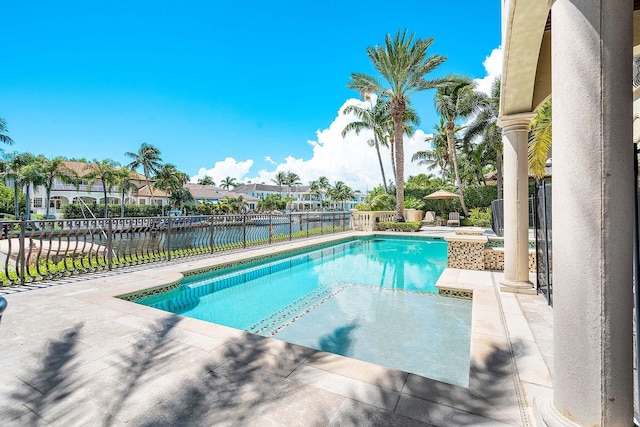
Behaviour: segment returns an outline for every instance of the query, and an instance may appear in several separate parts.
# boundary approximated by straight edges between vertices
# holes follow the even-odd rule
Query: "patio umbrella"
[[[459,198],[459,195],[445,190],[438,190],[424,197],[424,199],[452,199]]]

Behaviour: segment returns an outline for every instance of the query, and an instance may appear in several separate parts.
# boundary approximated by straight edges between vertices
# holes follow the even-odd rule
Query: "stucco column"
[[[528,150],[528,131],[531,120],[535,117],[535,113],[522,113],[500,117],[500,124],[503,134],[504,170],[504,251],[504,278],[501,282],[501,291],[535,293],[533,286],[529,279],[528,257],[529,243],[528,234],[529,216],[528,193]]]
[[[540,409],[542,422],[549,425],[613,426],[633,425],[632,314],[632,251],[634,190],[632,128],[632,2],[625,0],[556,0],[552,7],[553,168],[553,276],[554,316],[553,401]]]

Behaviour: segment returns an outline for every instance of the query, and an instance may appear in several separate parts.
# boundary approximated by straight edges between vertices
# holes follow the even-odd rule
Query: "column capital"
[[[503,132],[515,131],[520,130],[525,130],[521,128],[526,127],[527,131],[529,126],[529,125],[536,115],[536,112],[525,112],[521,113],[502,115],[498,117],[498,125],[503,128]]]

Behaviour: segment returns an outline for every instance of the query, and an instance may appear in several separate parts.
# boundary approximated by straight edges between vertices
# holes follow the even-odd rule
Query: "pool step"
[[[290,318],[314,305],[316,302],[321,300],[332,294],[333,290],[330,288],[320,288],[311,292],[291,303],[274,313],[251,326],[247,331],[253,333],[265,336],[269,336],[272,331],[273,331],[283,324],[287,322]]]

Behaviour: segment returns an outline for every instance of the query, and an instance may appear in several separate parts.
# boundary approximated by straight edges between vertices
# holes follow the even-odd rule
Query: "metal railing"
[[[499,236],[504,236],[504,199],[494,199],[491,204],[492,213],[491,226],[492,230]],[[529,227],[531,228],[535,227],[535,206],[533,197],[528,198],[529,220]]]
[[[346,231],[350,229],[350,216],[348,212],[311,212],[280,215],[264,215],[258,214],[169,217],[107,218],[60,220],[0,221],[0,284],[5,286],[59,278],[75,275],[158,262],[166,262],[174,259],[251,247],[319,235]]]

